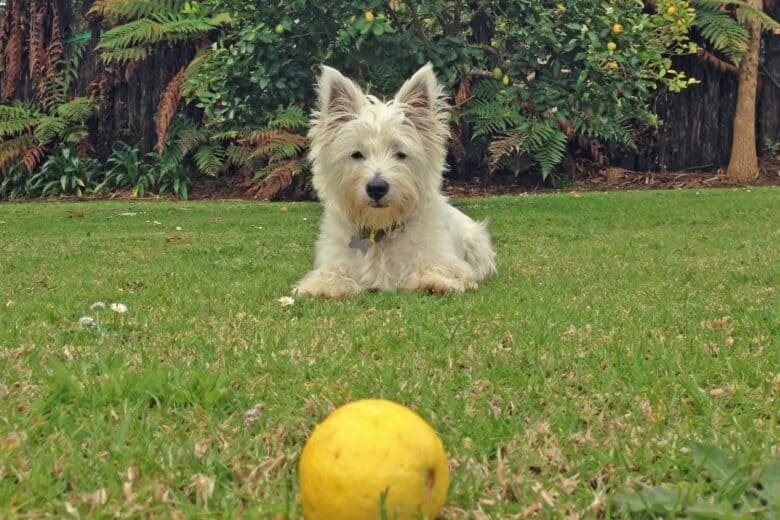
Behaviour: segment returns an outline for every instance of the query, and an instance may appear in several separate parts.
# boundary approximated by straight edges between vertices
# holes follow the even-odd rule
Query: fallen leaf
[[[195,495],[197,499],[205,504],[207,504],[214,491],[215,485],[215,478],[198,473],[192,477],[190,486],[188,487]]]
[[[211,441],[208,439],[200,439],[195,442],[194,449],[194,454],[196,458],[201,459],[208,452],[210,445]]]
[[[261,416],[264,410],[264,403],[261,402],[256,404],[244,413],[244,426],[250,426],[256,422]]]

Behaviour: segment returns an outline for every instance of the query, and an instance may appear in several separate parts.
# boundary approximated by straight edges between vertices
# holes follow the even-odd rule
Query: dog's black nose
[[[380,201],[388,192],[390,187],[387,181],[377,176],[367,183],[366,187],[366,191],[369,197],[375,201]]]

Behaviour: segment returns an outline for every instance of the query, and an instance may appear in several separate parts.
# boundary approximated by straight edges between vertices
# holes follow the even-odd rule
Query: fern
[[[0,173],[5,174],[8,168],[15,163],[27,153],[32,148],[37,146],[37,141],[33,135],[26,134],[11,139],[0,142]]]
[[[697,15],[693,25],[699,29],[704,38],[711,44],[714,49],[724,53],[734,64],[738,64],[747,48],[748,36],[746,25],[746,20],[757,20],[765,29],[772,29],[780,27],[779,23],[761,10],[743,1],[735,0],[724,2],[713,0],[693,0],[692,5],[697,9]],[[723,10],[723,6],[737,6],[736,17],[733,17]]]
[[[290,106],[277,110],[267,124],[268,128],[278,130],[300,131],[306,128],[308,124],[308,120],[303,110],[299,106],[291,105]]]
[[[0,105],[0,141],[8,137],[15,136],[24,132],[31,131],[38,123],[43,114],[36,108],[31,105],[23,103],[16,103],[12,105]]]
[[[463,115],[474,122],[474,137],[483,137],[503,133],[509,129],[518,126],[521,121],[521,117],[517,110],[498,101],[489,99],[475,99],[468,106]]]
[[[137,11],[141,16],[136,19],[122,23],[103,33],[96,48],[101,51],[101,59],[106,63],[121,63],[140,60],[148,56],[153,46],[162,42],[174,43],[191,38],[197,35],[204,34],[230,21],[230,17],[224,13],[212,17],[200,16],[171,10],[169,4],[165,2],[158,2],[160,9],[149,13],[145,7]]]
[[[96,14],[100,16],[111,23],[118,23],[122,21],[136,19],[147,16],[151,16],[163,12],[182,12],[185,2],[181,1],[141,0],[97,0],[89,10],[89,14]]]
[[[561,163],[566,153],[568,139],[566,135],[556,127],[554,127],[546,123],[535,125],[535,132],[526,138],[529,145],[529,151],[532,157],[538,162],[542,169],[543,178],[547,177],[557,165]],[[534,142],[538,143],[537,146],[531,145]]]
[[[96,105],[95,100],[85,97],[76,97],[70,101],[59,106],[57,108],[55,112],[59,116],[70,122],[84,122],[92,113]]]
[[[711,44],[714,49],[724,53],[733,63],[738,64],[747,47],[748,35],[746,28],[736,20],[720,9],[705,4],[698,6],[695,20],[693,25],[698,28],[702,36]]]
[[[39,120],[33,134],[40,144],[46,144],[57,138],[57,136],[64,134],[68,125],[65,119],[53,116],[45,116]]]
[[[217,176],[222,167],[225,160],[225,150],[223,146],[217,143],[209,143],[198,148],[193,157],[198,168],[198,170],[205,174],[213,177]]]
[[[158,108],[157,122],[156,126],[157,142],[156,146],[158,153],[162,153],[167,136],[169,125],[177,110],[181,97],[181,88],[184,75],[183,67],[169,82],[162,93]]]

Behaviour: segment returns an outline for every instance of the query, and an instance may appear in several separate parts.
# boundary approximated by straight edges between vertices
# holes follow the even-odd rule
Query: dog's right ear
[[[326,66],[322,66],[322,73],[318,84],[319,104],[319,121],[326,121],[331,124],[344,122],[353,119],[365,102],[365,97],[362,91],[355,83],[344,76],[336,69]]]

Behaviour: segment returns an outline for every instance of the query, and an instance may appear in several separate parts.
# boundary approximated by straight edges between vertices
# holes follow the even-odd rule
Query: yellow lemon
[[[435,518],[445,503],[449,480],[446,454],[439,436],[425,420],[407,407],[385,400],[359,400],[340,407],[315,428],[302,452],[299,467],[299,483],[304,516],[308,520],[371,520],[380,518],[382,510],[391,519]]]
[[[677,8],[674,6],[669,6],[666,11],[667,15],[672,16],[674,16],[677,12]]]
[[[618,34],[622,33],[623,29],[623,27],[621,24],[617,23],[615,23],[612,27],[612,31],[614,34]]]
[[[505,86],[509,86],[510,82],[510,79],[508,75],[504,74],[502,80],[502,84]]]
[[[608,42],[607,44],[607,48],[609,51],[613,51],[616,50],[617,46],[614,42]]]
[[[372,11],[366,11],[364,16],[365,16],[366,21],[371,22],[373,22],[375,18],[375,17]]]
[[[607,64],[608,69],[613,70],[617,70],[618,68],[618,63],[614,61],[609,61]]]

